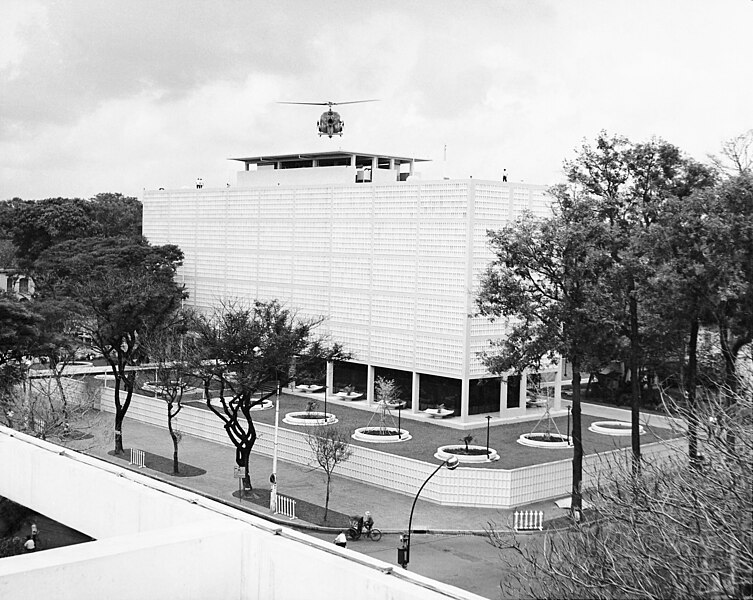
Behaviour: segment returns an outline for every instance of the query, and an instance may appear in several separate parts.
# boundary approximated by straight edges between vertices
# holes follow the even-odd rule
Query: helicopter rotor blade
[[[369,99],[367,100],[350,101],[344,102],[336,102],[330,103],[333,105],[344,105],[349,104],[362,103],[380,101],[380,99]]]
[[[280,104],[303,105],[308,105],[325,106],[333,104],[334,103],[322,102],[293,102],[279,101],[276,103]]]
[[[372,102],[379,101],[379,99],[369,99],[367,100],[350,101],[342,102],[300,102],[278,101],[278,104],[305,105],[328,106],[333,106],[350,104]]]

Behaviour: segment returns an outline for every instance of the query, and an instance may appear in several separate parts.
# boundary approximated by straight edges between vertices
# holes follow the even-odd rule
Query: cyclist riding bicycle
[[[374,522],[370,512],[366,511],[363,516],[360,516],[355,519],[356,528],[359,535],[360,536],[363,532],[364,527],[369,533],[373,527]]]

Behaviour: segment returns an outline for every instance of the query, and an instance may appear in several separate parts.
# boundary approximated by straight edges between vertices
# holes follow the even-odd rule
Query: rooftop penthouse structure
[[[209,311],[223,300],[278,299],[304,317],[326,317],[320,329],[353,355],[350,361],[328,366],[326,383],[330,393],[351,384],[372,403],[376,376],[396,380],[409,411],[416,413],[442,404],[462,424],[491,413],[503,418],[531,418],[524,377],[499,378],[488,373],[479,356],[491,340],[505,335],[505,324],[473,316],[477,281],[492,258],[486,233],[513,221],[525,211],[544,216],[550,212],[545,186],[478,179],[422,180],[414,167],[423,159],[336,150],[332,152],[234,158],[244,164],[234,187],[145,191],[144,196],[144,233],[153,244],[176,243],[186,256],[179,274],[190,295],[188,303]],[[552,388],[559,384],[559,373],[552,372]],[[559,409],[558,392],[552,408]]]

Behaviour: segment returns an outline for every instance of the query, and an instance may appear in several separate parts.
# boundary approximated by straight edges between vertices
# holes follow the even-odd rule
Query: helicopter
[[[322,114],[317,124],[318,132],[319,136],[326,135],[331,138],[335,135],[343,136],[344,122],[341,118],[339,113],[332,110],[333,106],[349,104],[361,103],[379,101],[376,99],[365,100],[342,102],[335,102],[331,101],[323,102],[277,102],[281,104],[310,105],[323,106],[327,106],[328,110]]]

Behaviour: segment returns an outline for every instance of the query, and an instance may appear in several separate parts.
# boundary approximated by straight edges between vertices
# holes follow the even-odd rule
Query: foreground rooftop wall
[[[273,600],[304,597],[308,600],[348,598],[358,589],[358,598],[394,600],[452,598],[474,600],[478,596],[420,576],[327,543],[138,474],[0,426],[0,494],[96,538],[93,542],[0,559],[0,598],[42,597],[79,600],[83,598],[186,599],[204,600],[208,598]]]

